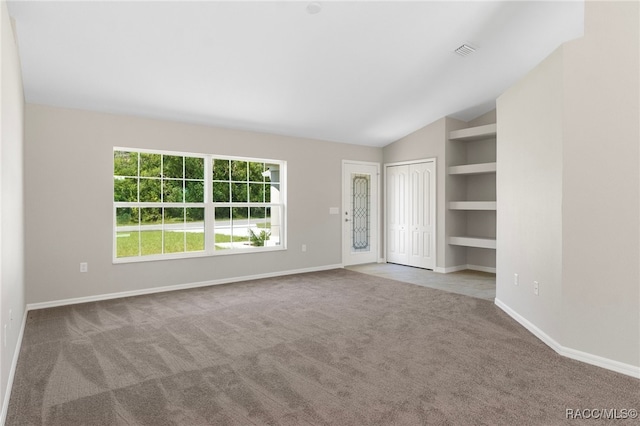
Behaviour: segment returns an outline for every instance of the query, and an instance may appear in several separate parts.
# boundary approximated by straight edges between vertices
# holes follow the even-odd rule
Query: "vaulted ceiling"
[[[562,43],[583,34],[583,1],[553,2],[530,1],[324,2],[87,1],[65,2],[9,1],[10,14],[15,20],[27,102],[166,119],[382,147],[446,115],[468,120],[493,108],[497,97]],[[464,43],[477,49],[464,58],[453,51]]]

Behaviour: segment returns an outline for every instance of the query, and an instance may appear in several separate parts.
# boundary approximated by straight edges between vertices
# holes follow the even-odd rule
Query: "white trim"
[[[574,349],[563,346],[535,325],[512,309],[497,298],[495,298],[495,304],[512,318],[560,355],[572,359],[603,368],[629,376],[640,379],[640,366],[635,366]]]
[[[560,354],[562,349],[562,346],[547,334],[532,323],[505,304],[496,297],[495,300],[495,304],[510,316],[533,334],[544,343],[550,347],[555,351]]]
[[[494,267],[490,267],[478,265],[474,265],[468,264],[466,266],[467,269],[477,271],[491,273],[495,274],[496,272],[496,268]]]
[[[496,267],[490,267],[475,265],[465,264],[467,265],[460,265],[449,267],[438,267],[434,268],[434,272],[443,273],[449,273],[461,271],[466,270],[471,270],[484,272],[491,273],[496,273]]]
[[[213,156],[219,159],[236,160],[252,162],[266,162],[275,163],[283,161],[282,160],[263,158],[238,156],[232,155],[221,155],[208,153],[184,151],[157,149],[139,148],[120,146],[114,146],[112,151],[120,151],[137,152],[153,154],[159,154],[183,156],[189,156],[203,158],[209,156]]]
[[[181,284],[167,286],[136,290],[82,297],[27,304],[27,310],[31,310],[62,306],[120,298],[164,292],[231,283],[265,278],[269,278],[281,276],[343,268],[342,263],[322,266],[275,272],[235,277],[224,278],[215,280]]]
[[[0,413],[0,425],[4,425],[8,414],[9,401],[10,399],[14,380],[24,332],[25,331],[28,309],[25,309],[20,331],[17,339],[12,362],[9,372],[5,396]]]
[[[461,271],[467,269],[467,265],[457,265],[459,266],[447,267],[438,267],[434,268],[434,272],[443,273],[447,274],[448,273],[456,272]]]
[[[156,255],[134,256],[117,258],[111,261],[113,265],[132,263],[137,263],[184,259],[194,258],[223,256],[244,254],[257,253],[262,253],[272,251],[286,251],[287,249],[281,245],[276,246],[262,247],[251,247],[236,249],[219,250],[214,254],[204,251],[185,252],[171,253]]]
[[[640,379],[640,367],[610,359],[596,355],[563,346],[560,355],[572,359],[603,368],[629,376]]]
[[[428,162],[433,162],[435,165],[437,158],[435,157],[430,157],[428,158],[420,159],[404,161],[398,162],[384,163],[384,168],[389,167],[407,165],[416,164],[420,164]]]

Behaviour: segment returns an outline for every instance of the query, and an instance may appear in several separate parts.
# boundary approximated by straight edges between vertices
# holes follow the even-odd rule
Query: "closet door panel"
[[[408,166],[396,166],[387,168],[387,239],[388,243],[387,250],[387,262],[407,264],[408,260],[408,226],[407,221],[409,197],[408,190]]]
[[[435,268],[435,162],[429,162],[387,167],[387,210],[387,262],[397,263],[431,269]]]
[[[433,243],[432,239],[435,232],[435,210],[432,204],[432,199],[434,195],[435,185],[435,168],[433,162],[414,164],[410,166],[411,182],[411,221],[410,226],[412,230],[412,248],[413,248],[409,262],[410,266],[415,266],[434,269],[435,265],[435,257],[432,249]]]

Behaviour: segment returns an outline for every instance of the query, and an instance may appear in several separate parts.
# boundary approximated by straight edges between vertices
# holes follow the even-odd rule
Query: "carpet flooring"
[[[559,356],[488,301],[341,269],[32,311],[29,313],[5,425],[513,425],[550,425],[579,423],[566,418],[566,409],[640,409],[640,381]],[[619,420],[614,424],[638,424],[633,420]]]

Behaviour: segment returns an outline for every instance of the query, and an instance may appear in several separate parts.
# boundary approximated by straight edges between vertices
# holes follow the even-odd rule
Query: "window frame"
[[[287,250],[287,162],[284,160],[199,153],[114,146],[112,152],[112,263],[116,264],[178,259],[258,253]],[[154,202],[140,202],[140,182],[137,183],[138,193],[136,202],[120,201],[115,201],[115,178],[114,161],[116,151],[122,151],[140,154],[157,154],[171,156],[204,158],[204,197],[203,202]],[[118,235],[117,208],[204,208],[204,251],[186,251],[178,252],[144,255],[140,252],[134,256],[118,257]],[[230,200],[226,202],[213,202],[213,159],[271,164],[279,165],[279,199],[279,203],[253,202],[234,202]],[[217,249],[215,241],[215,208],[272,208],[271,218],[275,208],[280,212],[279,230],[279,244],[271,246],[256,246],[240,248]],[[138,181],[141,172],[138,163]],[[188,179],[184,175],[182,179],[185,183]],[[162,172],[159,178],[162,182],[163,177]],[[251,183],[249,175],[246,183]],[[164,216],[160,226],[164,226]],[[138,220],[138,227],[142,226]]]

